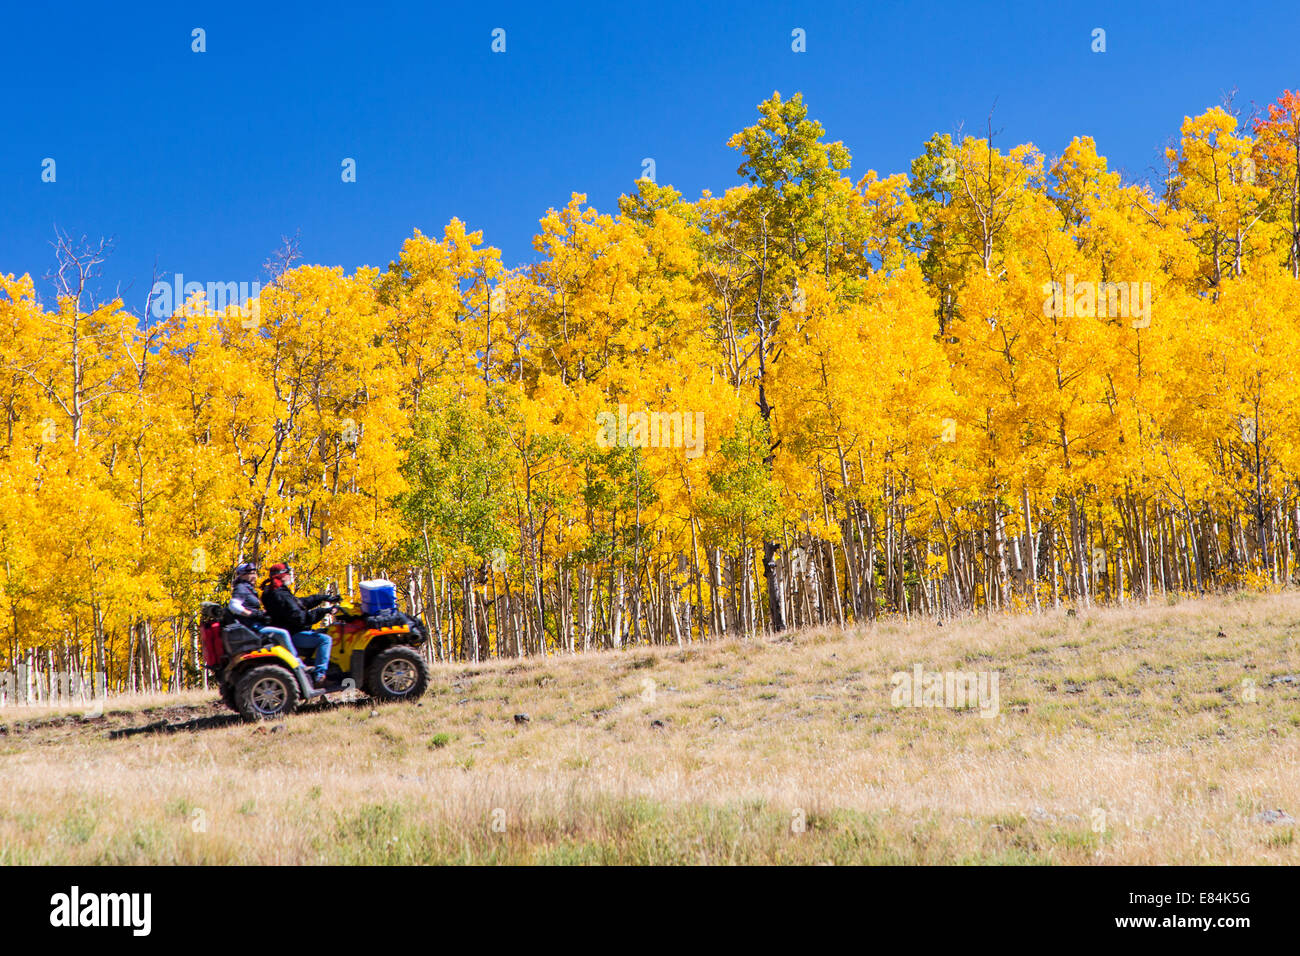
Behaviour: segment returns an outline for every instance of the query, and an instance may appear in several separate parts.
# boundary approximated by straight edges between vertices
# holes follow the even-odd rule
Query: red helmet
[[[292,568],[287,564],[282,562],[271,565],[267,571],[268,577],[262,586],[264,590],[268,587],[284,587],[284,576],[292,574]]]

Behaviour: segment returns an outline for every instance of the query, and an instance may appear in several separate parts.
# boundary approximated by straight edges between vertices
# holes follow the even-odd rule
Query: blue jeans
[[[329,663],[332,639],[328,633],[316,630],[306,630],[293,635],[292,640],[299,651],[315,651],[313,664],[316,676],[321,677],[326,673]]]
[[[254,628],[257,632],[270,638],[296,656],[297,652],[291,640],[287,630],[266,625],[259,625]]]

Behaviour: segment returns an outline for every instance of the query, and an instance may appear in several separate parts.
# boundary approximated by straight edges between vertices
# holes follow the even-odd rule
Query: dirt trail
[[[92,717],[88,712],[64,714],[44,714],[27,719],[17,719],[13,709],[7,714],[0,711],[0,721],[9,716],[8,722],[0,722],[0,746],[7,742],[29,746],[65,742],[77,737],[98,737],[118,739],[144,734],[168,734],[203,731],[242,723],[242,718],[230,710],[217,698],[199,703],[162,704],[128,709],[110,709]],[[368,698],[354,694],[349,698],[346,693],[303,706],[298,713],[353,707],[373,707],[377,704]]]
[[[15,719],[0,723],[0,743],[7,741],[27,745],[55,743],[77,736],[102,736],[117,738],[142,733],[168,733],[198,730],[237,722],[240,718],[231,712],[215,697],[210,703],[163,705],[131,710],[107,710],[95,717],[87,713],[40,716],[25,720]]]

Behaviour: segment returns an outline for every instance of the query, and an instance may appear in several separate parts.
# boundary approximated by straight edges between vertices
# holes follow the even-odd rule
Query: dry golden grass
[[[35,720],[15,707],[0,714],[0,863],[113,863],[515,862],[1296,863],[1293,824],[1257,819],[1267,809],[1300,816],[1300,594],[1238,595],[1166,605],[947,622],[890,622],[852,632],[806,631],[786,640],[624,651],[545,660],[436,667],[429,696],[418,706],[347,705],[294,715],[276,729],[229,721],[202,695],[163,711],[142,709],[86,722]],[[989,720],[970,710],[892,707],[890,675],[918,663],[928,670],[998,671],[1001,713]],[[120,730],[151,725],[153,732],[122,735]],[[181,731],[157,732],[164,720]]]

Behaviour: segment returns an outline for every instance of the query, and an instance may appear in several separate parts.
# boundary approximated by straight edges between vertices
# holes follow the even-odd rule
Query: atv
[[[357,604],[341,603],[332,611],[325,628],[332,638],[330,661],[324,684],[314,685],[303,661],[280,645],[255,634],[255,641],[240,642],[236,633],[254,634],[243,627],[222,627],[223,607],[215,604],[203,604],[200,615],[205,663],[216,677],[223,702],[249,720],[276,718],[293,712],[301,703],[335,693],[359,689],[379,701],[416,700],[426,692],[430,676],[428,666],[419,648],[427,640],[419,623],[396,610],[366,615]]]

